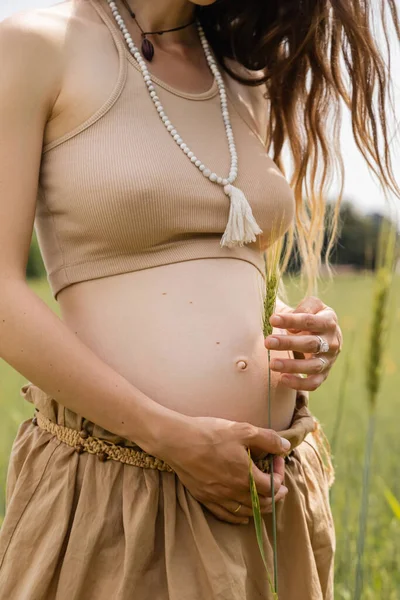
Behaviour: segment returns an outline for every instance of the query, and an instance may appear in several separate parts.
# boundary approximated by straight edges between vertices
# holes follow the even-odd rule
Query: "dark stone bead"
[[[98,454],[98,459],[103,462],[107,461],[108,459],[108,455],[104,452],[102,452]]]
[[[80,444],[76,446],[76,451],[79,455],[80,454],[84,452],[84,446],[81,444]]]
[[[89,437],[89,433],[84,429],[83,429],[78,433],[80,433],[80,437],[84,439],[87,439]]]
[[[33,425],[37,425],[38,423],[37,424],[37,419],[35,415],[32,419],[32,421]]]
[[[142,50],[143,56],[150,62],[152,61],[154,54],[154,47],[150,40],[149,40],[145,37],[142,42],[141,48]]]

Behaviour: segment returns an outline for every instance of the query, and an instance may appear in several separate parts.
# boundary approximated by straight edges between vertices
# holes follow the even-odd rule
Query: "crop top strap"
[[[120,57],[124,56],[125,49],[124,46],[125,42],[123,38],[122,34],[119,29],[115,22],[107,11],[103,3],[104,0],[89,0],[90,3],[96,11],[110,31],[112,35],[118,49]]]
[[[89,117],[80,124],[65,134],[43,146],[42,151],[43,154],[82,132],[106,114],[118,99],[122,92],[127,78],[128,66],[125,56],[124,41],[123,37],[119,35],[111,20],[108,16],[103,6],[102,7],[99,0],[88,0],[109,30],[111,34],[118,51],[119,61],[119,70],[118,75],[111,92],[104,103]]]

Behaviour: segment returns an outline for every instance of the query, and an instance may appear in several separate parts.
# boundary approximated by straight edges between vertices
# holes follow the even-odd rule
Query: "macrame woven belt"
[[[80,454],[84,452],[97,455],[100,461],[115,460],[127,464],[144,468],[156,469],[163,471],[174,472],[172,468],[164,461],[154,456],[147,453],[143,450],[126,447],[114,443],[91,435],[85,430],[80,431],[57,424],[46,417],[38,410],[35,416],[31,421],[36,425],[55,436],[61,441],[69,446],[74,448]],[[262,471],[268,473],[270,468],[268,459],[261,459],[255,461],[256,466]]]

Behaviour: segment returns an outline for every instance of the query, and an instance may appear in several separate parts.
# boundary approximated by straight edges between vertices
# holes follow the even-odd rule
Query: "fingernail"
[[[283,321],[282,317],[276,315],[272,315],[270,319],[270,323],[274,325],[279,325],[283,323]]]
[[[274,348],[280,347],[279,346],[279,342],[278,338],[272,337],[270,337],[267,342],[269,347]]]
[[[279,360],[274,360],[271,365],[273,369],[281,370],[283,367],[283,362]]]
[[[249,520],[250,519],[246,519],[246,520],[240,522],[240,524],[248,524]]]
[[[281,444],[284,450],[289,450],[291,447],[291,443],[286,438],[282,438],[281,436]]]
[[[286,486],[282,485],[281,488],[286,496],[286,494],[287,494],[289,490],[288,489]]]

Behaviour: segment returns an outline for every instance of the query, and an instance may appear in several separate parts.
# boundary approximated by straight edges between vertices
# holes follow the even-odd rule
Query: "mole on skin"
[[[242,359],[236,361],[236,365],[238,369],[238,370],[242,371],[246,369],[248,365],[247,361]],[[167,293],[163,291],[162,295],[167,295]],[[191,304],[194,302],[190,301],[188,302]],[[217,341],[216,344],[220,344],[221,343]]]

